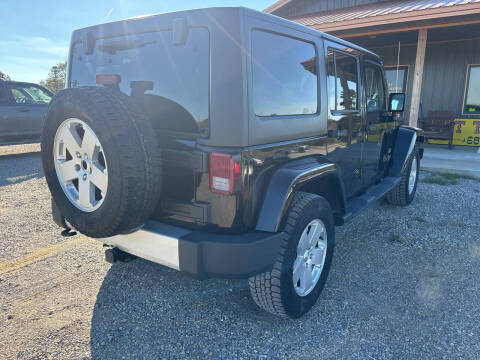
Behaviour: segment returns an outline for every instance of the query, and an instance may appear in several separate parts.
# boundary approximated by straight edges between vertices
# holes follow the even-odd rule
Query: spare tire
[[[45,116],[41,142],[43,167],[47,183],[54,199],[64,217],[76,230],[90,237],[101,238],[129,232],[143,225],[154,210],[159,200],[161,185],[161,170],[159,145],[154,130],[144,114],[131,98],[115,89],[99,87],[83,87],[63,90],[57,94],[51,102]]]

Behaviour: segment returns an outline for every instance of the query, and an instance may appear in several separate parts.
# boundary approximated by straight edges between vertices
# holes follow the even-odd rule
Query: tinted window
[[[330,110],[336,111],[347,110],[357,110],[358,108],[357,100],[358,94],[358,84],[357,61],[355,57],[339,52],[329,50],[327,57],[327,71],[329,98],[329,104]]]
[[[33,100],[36,104],[48,104],[51,100],[51,95],[49,94],[43,89],[39,87],[33,86],[27,86],[29,87],[24,87],[23,89]]]
[[[39,87],[32,85],[23,85],[20,84],[16,85],[9,85],[9,89],[13,97],[15,103],[20,104],[47,104],[50,102],[51,98],[50,94],[44,90]]]
[[[480,114],[480,64],[475,66],[470,66],[467,76],[467,85],[464,104],[464,114]]]
[[[384,81],[383,77],[383,73],[381,67],[367,62],[365,64],[365,79],[366,107],[367,111],[377,111],[386,110],[385,91]]]
[[[315,47],[309,43],[283,36],[261,31],[252,31],[253,84],[253,98],[255,114],[259,116],[293,115],[302,114],[313,114],[317,112],[317,80]]]
[[[389,93],[405,93],[406,91],[407,80],[408,72],[408,66],[401,66],[397,67],[386,68],[385,73],[388,86]]]
[[[96,41],[93,54],[85,56],[81,42],[75,45],[71,56],[72,68],[70,78],[72,87],[96,85],[96,74],[116,74],[120,76],[119,89],[139,102],[150,116],[155,127],[175,131],[190,133],[208,133],[209,45],[209,32],[203,28],[190,28],[185,44],[179,45],[173,44],[172,31],[167,31],[137,34],[127,36],[110,38]]]
[[[12,88],[10,89],[13,96],[14,102],[18,104],[31,104],[33,103],[33,99],[25,92],[20,88]]]

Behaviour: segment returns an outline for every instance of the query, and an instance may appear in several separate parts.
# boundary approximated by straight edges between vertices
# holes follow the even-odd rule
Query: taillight
[[[240,175],[240,162],[235,162],[232,155],[214,152],[211,153],[209,158],[210,172],[210,189],[212,192],[216,192],[224,194],[233,194],[235,187],[235,179],[238,179]]]

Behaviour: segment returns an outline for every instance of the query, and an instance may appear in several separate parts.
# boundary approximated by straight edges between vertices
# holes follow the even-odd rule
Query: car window
[[[51,101],[51,96],[47,92],[40,88],[32,85],[28,86],[16,85],[11,85],[9,87],[15,103],[18,104],[47,104]]]
[[[52,97],[44,90],[39,87],[34,86],[30,86],[28,87],[24,87],[23,89],[33,100],[35,104],[48,104],[51,100]]]
[[[98,86],[97,77],[103,74],[115,74],[119,76],[119,90],[138,101],[155,124],[156,127],[176,132],[207,135],[209,131],[209,53],[210,34],[206,28],[195,27],[190,29],[184,45],[176,46],[172,30],[133,34],[97,40],[92,54],[85,54],[82,42],[77,43],[72,49],[70,83],[72,87],[91,86]]]
[[[252,32],[253,96],[254,108],[256,116],[270,116],[312,114],[317,113],[317,86],[316,53],[314,44],[284,36],[257,30]]]
[[[366,62],[365,65],[365,77],[366,99],[366,106],[367,112],[380,111],[386,110],[385,91],[384,81],[383,74],[381,67],[372,63]]]
[[[351,110],[358,110],[358,82],[357,59],[353,56],[336,51],[329,50],[327,57],[327,69],[329,102],[330,110],[334,111]]]
[[[31,104],[33,103],[33,99],[26,93],[21,89],[19,88],[10,88],[15,103],[20,104]]]

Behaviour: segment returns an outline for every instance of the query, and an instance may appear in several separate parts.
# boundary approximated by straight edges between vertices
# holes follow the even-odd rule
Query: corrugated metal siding
[[[323,11],[327,11],[341,8],[350,7],[385,1],[387,0],[292,0],[284,5],[280,8],[272,12],[272,14],[286,18],[290,18],[316,12]]]
[[[425,117],[429,110],[452,110],[456,112],[457,116],[461,116],[462,111],[466,74],[468,64],[480,64],[480,40],[470,40],[433,44],[427,45],[426,55],[422,86],[422,103]]]
[[[429,110],[448,110],[455,111],[456,115],[460,117],[468,117],[462,114],[463,100],[467,68],[468,64],[480,64],[480,39],[457,41],[439,43],[427,43],[422,86],[421,100],[423,115],[425,118]],[[412,92],[413,76],[416,53],[416,45],[408,45],[401,48],[400,65],[409,65],[409,71],[407,95],[407,110],[410,105],[410,96]],[[398,47],[389,47],[387,48],[373,48],[369,49],[379,54],[382,58],[385,66],[396,65]],[[478,115],[469,117],[477,117]]]
[[[321,10],[315,12],[311,11],[293,11],[291,15],[287,16],[292,20],[307,26],[359,19],[385,15],[405,13],[423,10],[450,7],[476,3],[480,3],[480,0],[411,0],[409,1],[378,1],[374,4],[360,5],[353,7],[343,8],[329,11]],[[325,0],[321,2],[309,0],[310,3],[324,4]],[[285,8],[295,5],[295,2],[285,5]],[[349,0],[347,1],[362,2],[359,0]],[[329,4],[330,0],[326,3]]]

